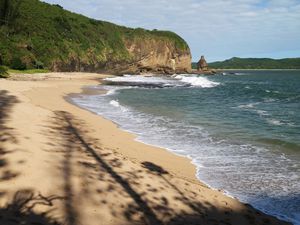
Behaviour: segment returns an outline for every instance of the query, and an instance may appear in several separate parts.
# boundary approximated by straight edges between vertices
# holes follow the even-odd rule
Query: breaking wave
[[[127,86],[150,87],[157,87],[161,88],[166,87],[187,87],[192,86],[206,88],[211,88],[220,85],[220,83],[209,80],[207,77],[196,75],[191,75],[184,74],[180,75],[174,75],[171,77],[148,76],[134,75],[125,75],[120,77],[106,78],[105,81],[107,84],[114,85]]]

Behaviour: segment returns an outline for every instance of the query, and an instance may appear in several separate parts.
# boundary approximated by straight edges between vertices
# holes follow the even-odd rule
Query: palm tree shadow
[[[15,193],[11,202],[0,208],[0,225],[5,225],[60,225],[57,221],[48,216],[50,212],[39,213],[35,212],[34,208],[39,205],[48,206],[50,207],[53,206],[53,201],[57,200],[62,198],[55,196],[50,196],[46,197],[41,194],[35,195],[33,190],[20,190]],[[8,126],[7,123],[9,121],[13,106],[20,101],[14,96],[10,94],[5,90],[1,90],[0,93],[0,188],[1,186],[1,182],[9,182],[8,184],[13,185],[12,180],[16,178],[20,174],[13,171],[9,162],[7,159],[8,154],[13,152],[8,150],[5,144],[8,143],[18,143],[15,133],[14,129]],[[0,198],[6,196],[10,190],[5,190],[1,189],[0,194]]]
[[[140,195],[133,189],[129,182],[114,170],[112,166],[111,166],[90,146],[91,140],[87,142],[84,137],[84,131],[77,128],[80,123],[74,119],[74,117],[70,113],[60,111],[55,113],[60,119],[59,120],[63,119],[66,123],[65,127],[61,127],[61,130],[65,131],[64,134],[69,133],[69,143],[78,143],[86,154],[91,157],[97,162],[101,170],[105,169],[104,170],[114,179],[115,183],[119,184],[134,201],[136,203],[138,210],[142,211],[144,216],[145,224],[154,225],[162,225],[161,221],[158,219],[153,211],[146,201],[144,201]],[[65,180],[68,180],[71,175],[71,172],[68,165],[65,169]],[[70,149],[67,154],[66,160],[70,159],[72,150]],[[71,188],[66,189],[66,195],[70,195]],[[69,210],[68,214],[75,214],[75,209]],[[67,184],[67,187],[71,187],[73,185]],[[130,215],[127,215],[128,219],[130,219]],[[74,220],[70,225],[75,223]],[[70,148],[74,149],[74,145]],[[75,216],[70,216],[73,218]]]
[[[11,171],[9,167],[9,163],[6,158],[6,154],[12,153],[6,149],[4,145],[7,143],[17,143],[17,140],[14,134],[14,129],[8,126],[7,127],[7,122],[9,119],[11,111],[14,105],[19,102],[17,98],[15,96],[11,95],[6,91],[1,89],[0,94],[0,182],[3,181],[7,181],[12,179],[18,176],[18,173]]]
[[[225,225],[236,224],[252,224],[275,224],[270,220],[264,220],[265,216],[259,217],[257,221],[253,215],[256,211],[246,212],[232,211],[228,213],[222,209],[218,209],[210,203],[206,202],[200,202],[193,198],[191,194],[183,191],[169,179],[170,175],[164,168],[151,162],[142,162],[143,172],[141,177],[141,172],[133,170],[129,172],[118,172],[121,165],[117,158],[111,159],[106,156],[112,154],[100,147],[95,147],[94,143],[99,143],[99,140],[89,137],[87,126],[81,121],[75,118],[72,114],[62,111],[55,112],[56,123],[51,128],[54,133],[58,133],[61,137],[64,148],[63,171],[63,177],[65,184],[64,189],[66,198],[65,211],[68,225],[80,224],[80,219],[77,213],[82,210],[78,204],[78,194],[74,191],[71,177],[74,172],[71,165],[76,153],[80,151],[81,157],[85,156],[92,160],[88,161],[90,162],[79,160],[78,164],[86,169],[85,174],[89,174],[93,180],[93,185],[99,184],[99,182],[108,183],[110,188],[106,190],[99,190],[98,194],[103,196],[111,194],[113,190],[117,191],[120,198],[124,192],[132,201],[123,206],[124,224],[166,225],[188,225],[221,224]],[[155,175],[155,179],[161,181],[162,192],[169,190],[175,195],[173,201],[184,206],[188,211],[178,210],[171,207],[168,200],[162,196],[162,201],[153,201],[152,196],[158,195],[153,187],[142,193],[139,189],[144,175],[152,177]],[[113,211],[114,203],[102,201],[97,207],[110,208],[112,215],[116,216]],[[237,222],[232,222],[231,218],[237,216],[240,220]],[[136,215],[141,215],[137,221]],[[98,176],[93,176],[90,174],[98,174]],[[245,217],[251,215],[250,219]],[[277,223],[281,225],[286,223]],[[51,135],[55,137],[58,135]],[[105,177],[107,174],[109,178]]]
[[[62,225],[48,215],[49,212],[37,213],[34,211],[34,207],[38,205],[53,206],[53,201],[59,199],[59,197],[53,196],[45,197],[40,194],[36,196],[33,191],[29,190],[21,190],[16,192],[13,198],[12,202],[5,207],[0,209],[0,224],[7,225],[18,225],[16,224],[23,225]]]

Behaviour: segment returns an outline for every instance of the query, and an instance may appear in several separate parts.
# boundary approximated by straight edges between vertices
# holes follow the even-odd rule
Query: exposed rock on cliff
[[[136,74],[150,73],[163,74],[186,73],[191,72],[191,56],[189,48],[185,49],[178,49],[171,40],[153,37],[143,39],[131,40],[124,38],[124,44],[129,55],[128,59],[124,60],[115,61],[108,58],[106,62],[92,60],[97,56],[92,56],[89,62],[84,61],[78,56],[72,56],[66,61],[54,61],[52,64],[52,70],[57,71],[77,71],[100,72],[108,72],[116,74],[125,74],[123,73]]]
[[[125,45],[129,52],[133,60],[130,66],[129,70],[134,73],[138,72],[143,73],[147,72],[162,73],[166,73],[171,74],[176,73],[189,72],[191,68],[191,55],[189,49],[178,49],[173,43],[168,40],[160,40],[155,38],[151,39],[129,41],[125,41],[126,43]]]

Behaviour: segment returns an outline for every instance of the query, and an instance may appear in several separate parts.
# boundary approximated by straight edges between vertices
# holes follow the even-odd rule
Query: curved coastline
[[[88,219],[89,225],[98,224],[100,215],[105,224],[132,224],[131,218],[127,218],[124,213],[127,206],[138,207],[134,215],[141,214],[140,224],[211,224],[226,222],[230,224],[289,224],[260,212],[252,207],[237,200],[226,196],[222,192],[214,190],[199,182],[195,177],[196,167],[186,158],[174,154],[164,149],[151,146],[135,141],[136,136],[120,129],[112,122],[66,101],[65,97],[72,93],[80,93],[83,86],[95,85],[99,84],[99,80],[104,75],[77,73],[73,74],[59,73],[29,76],[21,80],[16,77],[15,81],[9,80],[0,80],[0,87],[21,100],[16,105],[11,113],[12,118],[8,124],[21,134],[20,141],[12,144],[14,148],[28,147],[26,151],[17,151],[8,156],[13,162],[15,158],[26,158],[27,162],[20,164],[13,164],[12,168],[21,171],[13,186],[9,180],[2,183],[2,189],[7,189],[7,197],[1,200],[2,205],[11,198],[16,191],[23,188],[29,188],[39,193],[54,194],[66,197],[55,202],[49,215],[55,218],[70,218],[65,213],[71,212],[62,210],[67,205],[72,212],[80,212],[75,218],[79,222]],[[60,161],[72,164],[62,167],[69,171],[74,170],[70,179],[62,179],[57,166]],[[56,149],[77,149],[78,156],[71,161],[63,158],[67,156]],[[111,173],[111,178],[100,180],[92,174],[98,173],[96,168],[99,163],[103,166],[99,169],[105,170],[101,177]],[[100,185],[112,185],[114,189],[104,189],[97,191],[90,189]],[[89,188],[85,200],[81,199],[81,188]],[[74,192],[69,195],[63,195],[65,188]],[[37,212],[45,213],[45,206],[36,209]],[[91,153],[87,155],[79,150],[83,148]],[[80,172],[83,164],[85,169],[84,177]],[[67,185],[63,183],[73,180],[78,181]],[[33,182],[45,177],[45,182]],[[59,128],[66,123],[65,131]],[[108,211],[113,205],[114,213]],[[163,214],[164,210],[173,213]],[[157,205],[162,197],[163,203]],[[66,136],[72,131],[71,137]],[[86,177],[90,182],[83,181]],[[134,179],[127,175],[134,175]],[[58,126],[59,130],[54,130]]]
[[[230,198],[238,201],[246,205],[250,205],[250,204],[242,200],[230,193],[230,191],[215,188],[208,183],[202,180],[197,175],[201,168],[193,159],[192,157],[188,155],[184,155],[180,154],[175,151],[164,146],[164,147],[158,145],[147,143],[147,141],[142,141],[144,140],[139,139],[139,135],[130,130],[124,128],[123,129],[121,125],[114,121],[102,115],[100,115],[88,109],[83,107],[71,100],[70,101],[71,97],[67,98],[70,103],[76,105],[76,106],[95,114],[98,116],[103,118],[109,121],[114,124],[117,128],[122,130],[122,131],[130,134],[134,136],[132,137],[133,141],[135,141],[151,147],[158,148],[163,151],[166,151],[181,158],[183,162],[184,161],[187,161],[194,166],[194,172],[193,169],[189,175],[188,175],[188,179],[196,179],[196,182],[198,182],[210,189],[214,191],[218,192]],[[90,93],[93,92],[94,88],[88,86],[83,88],[81,93],[76,94],[75,97],[77,96],[84,95],[94,95]],[[263,209],[258,209],[269,215],[274,216],[279,219],[282,220],[289,222],[289,219],[283,216],[279,215],[271,214],[273,213]],[[108,92],[104,88],[102,89],[98,89],[100,92],[100,90],[103,92],[99,95],[104,95]],[[255,208],[256,207],[251,205],[251,206]],[[183,177],[186,179],[187,177]]]

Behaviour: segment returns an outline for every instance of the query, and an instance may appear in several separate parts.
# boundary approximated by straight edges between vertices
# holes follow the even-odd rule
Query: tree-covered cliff
[[[15,69],[46,68],[55,71],[85,71],[92,72],[133,73],[147,72],[168,73],[188,71],[191,69],[191,56],[189,48],[186,42],[176,34],[172,32],[155,30],[151,31],[139,28],[135,29],[120,26],[107,22],[94,20],[65,10],[60,5],[52,5],[36,0],[0,0],[0,65],[5,65]]]
[[[243,58],[233,57],[233,58],[223,61],[209,63],[209,67],[211,68],[218,69],[300,69],[300,58],[291,58],[281,59],[259,58]]]

